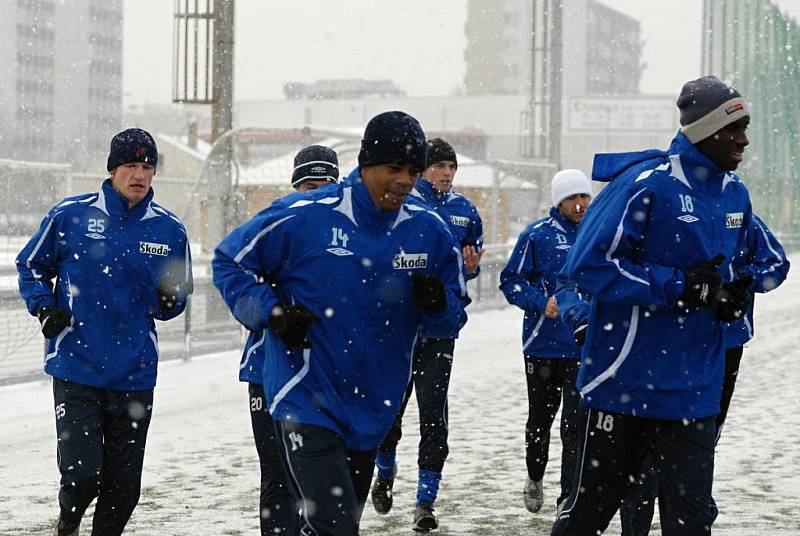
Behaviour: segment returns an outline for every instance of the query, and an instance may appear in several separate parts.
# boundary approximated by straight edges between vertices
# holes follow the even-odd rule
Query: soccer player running
[[[263,379],[265,403],[276,425],[281,454],[294,494],[303,503],[304,532],[318,535],[356,535],[373,472],[375,452],[394,422],[408,383],[418,326],[443,336],[457,329],[467,320],[463,308],[466,292],[460,250],[442,220],[426,209],[405,202],[417,175],[425,166],[427,147],[422,128],[414,118],[402,112],[387,112],[374,117],[366,127],[359,155],[359,171],[353,179],[308,193],[281,199],[227,236],[215,251],[214,282],[237,319],[252,329],[266,331]]]
[[[159,156],[155,142],[148,132],[134,128],[121,132],[112,138],[106,167],[110,175],[99,191],[67,198],[55,205],[17,258],[20,291],[30,313],[38,317],[46,341],[45,372],[52,376],[57,439],[57,457],[61,480],[59,495],[60,514],[55,527],[56,536],[76,536],[86,508],[97,497],[91,533],[96,536],[121,535],[139,500],[146,439],[151,416],[159,353],[154,320],[169,320],[184,311],[187,298],[193,289],[189,243],[185,228],[177,217],[154,201],[153,181]]]
[[[259,513],[261,536],[269,536],[278,534],[295,535],[301,530],[297,504],[292,495],[282,463],[273,420],[265,404],[263,385],[263,367],[267,330],[252,326],[244,325],[249,331],[241,360],[239,380],[248,383],[251,423],[260,466],[260,484]],[[335,150],[319,145],[303,147],[295,156],[291,184],[296,192],[305,193],[327,185],[336,184],[339,176],[338,158]],[[218,257],[212,259],[212,269],[217,270]]]
[[[780,243],[763,221],[754,214],[746,234],[746,247],[739,251],[731,267],[741,278],[752,278],[753,283],[748,290],[751,294],[769,292],[781,285],[787,276],[790,264]],[[636,481],[624,499],[620,512],[622,531],[622,536],[646,536],[650,531],[659,484],[652,456],[648,456],[645,460]],[[725,325],[725,371],[720,403],[720,410],[715,419],[717,437],[715,442],[719,442],[733,394],[745,345],[754,336],[753,302],[746,313],[733,322]]]
[[[509,303],[517,306],[524,311],[522,338],[526,372],[529,411],[525,431],[526,462],[528,476],[523,489],[524,505],[531,512],[538,512],[544,504],[543,479],[548,459],[551,426],[563,398],[560,432],[562,441],[561,488],[555,504],[560,504],[569,494],[576,461],[580,400],[575,385],[579,364],[580,348],[574,339],[573,330],[561,317],[555,294],[558,273],[562,268],[592,198],[591,183],[582,171],[567,168],[555,174],[551,186],[552,207],[548,216],[532,223],[521,233],[507,264],[501,274],[501,289]]]
[[[393,503],[392,489],[396,473],[396,447],[402,435],[402,417],[411,394],[415,390],[420,417],[420,438],[418,460],[418,484],[413,526],[414,531],[426,532],[439,527],[433,506],[436,501],[444,464],[448,454],[448,414],[447,397],[457,329],[446,337],[435,337],[423,330],[417,343],[411,380],[398,416],[389,434],[380,447],[376,458],[377,474],[371,491],[372,503],[379,514],[389,513]],[[457,156],[452,146],[439,137],[428,141],[427,166],[421,174],[411,195],[425,207],[433,209],[448,225],[460,246],[464,260],[464,270],[467,280],[478,277],[483,235],[482,222],[476,207],[464,196],[451,190],[458,167]]]
[[[593,301],[577,384],[586,410],[579,441],[578,464],[571,492],[551,531],[553,535],[595,535],[604,531],[617,510],[646,453],[651,450],[659,477],[659,504],[663,534],[708,535],[718,512],[711,496],[716,428],[725,363],[724,328],[749,308],[751,278],[739,278],[730,265],[744,246],[745,232],[752,220],[749,193],[735,173],[748,143],[745,131],[749,122],[749,110],[739,92],[710,75],[684,84],[678,103],[682,128],[667,151],[651,150],[645,152],[595,156],[593,175],[594,180],[610,181],[585,218],[564,269],[569,280],[591,294]]]

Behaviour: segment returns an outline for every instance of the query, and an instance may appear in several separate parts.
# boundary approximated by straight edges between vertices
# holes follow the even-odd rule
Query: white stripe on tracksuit
[[[243,370],[247,365],[254,352],[265,342],[266,334],[266,330],[262,330],[262,337],[249,348],[245,358],[240,365],[240,370]]]
[[[639,305],[632,306],[630,322],[625,339],[619,354],[609,367],[597,376],[589,383],[582,388],[580,392],[581,396],[585,396],[614,374],[628,357],[637,333],[639,314]],[[615,264],[620,273],[627,278],[633,281],[650,286],[649,281],[644,280],[624,270],[620,265],[618,259],[612,257],[619,245],[624,228],[623,224],[628,212],[630,205],[645,189],[643,188],[630,197],[624,210],[616,231],[615,236],[611,245],[605,256],[606,260]]]
[[[302,489],[292,467],[290,455],[290,450],[287,444],[286,444],[282,425],[276,421],[278,426],[281,440],[285,453],[286,463],[290,478],[293,480],[294,486],[299,494],[304,506],[301,510],[302,511],[302,515],[308,527],[313,530],[315,534],[318,532],[316,528],[314,528],[310,521],[308,514],[308,502],[303,494]],[[303,532],[301,529],[301,535]]]
[[[57,337],[56,340],[53,351],[45,355],[45,362],[46,362],[55,357],[58,353],[59,347],[62,341],[66,336],[68,334],[73,331],[72,325],[74,321],[74,317],[70,317],[70,324],[61,331]],[[67,278],[67,291],[69,296],[68,305],[71,312],[73,309],[73,301],[74,295],[72,291],[72,287],[68,275]]]
[[[575,506],[578,498],[581,494],[580,491],[582,483],[583,471],[584,463],[586,455],[586,447],[588,442],[589,432],[589,426],[593,408],[587,408],[586,422],[585,427],[585,433],[582,450],[582,454],[581,458],[578,462],[578,467],[579,475],[577,485],[573,488],[571,493],[575,498],[570,506],[562,511],[557,517],[557,519],[568,518],[570,513]]]
[[[276,221],[260,231],[234,258],[234,262],[239,263],[255,246],[260,239],[280,224],[294,217],[296,215],[292,214]]]
[[[310,348],[303,349],[303,354],[304,364],[300,371],[289,380],[279,391],[275,396],[269,410],[270,414],[274,413],[276,407],[285,397],[305,376],[308,372],[310,367]]]
[[[615,373],[627,358],[633,345],[634,340],[636,336],[638,326],[639,310],[639,306],[635,304],[632,308],[630,322],[627,334],[619,354],[612,364],[604,371],[593,379],[591,382],[583,387],[580,392],[581,396],[584,396],[590,392]]]
[[[650,286],[649,281],[640,278],[628,272],[620,266],[618,259],[612,257],[619,245],[624,229],[624,221],[627,215],[630,204],[643,192],[647,189],[643,188],[633,195],[628,201],[619,223],[613,240],[611,246],[606,253],[605,257],[607,261],[615,264],[620,273],[625,277],[635,282]]]
[[[546,316],[543,310],[540,317],[531,334],[524,344],[522,349],[523,353],[532,342],[539,334],[539,331],[545,320]],[[547,295],[547,289],[542,281],[542,286],[546,297]],[[524,260],[524,253],[523,258]],[[527,249],[527,243],[526,246]]]

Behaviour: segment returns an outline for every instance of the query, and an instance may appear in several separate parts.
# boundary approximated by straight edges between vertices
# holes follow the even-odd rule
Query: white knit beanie
[[[582,171],[574,169],[565,169],[556,173],[551,182],[551,192],[553,207],[557,208],[563,200],[573,195],[580,194],[585,194],[592,196],[592,188],[591,183]]]

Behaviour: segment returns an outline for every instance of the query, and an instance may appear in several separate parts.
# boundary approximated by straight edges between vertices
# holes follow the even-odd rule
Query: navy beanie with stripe
[[[337,154],[334,150],[328,147],[320,145],[310,145],[300,150],[294,158],[294,168],[291,181],[293,187],[296,188],[305,182],[312,180],[326,180],[333,183],[337,182],[339,175],[338,159]]]
[[[719,130],[731,123],[750,115],[747,103],[739,91],[723,82],[714,76],[706,76],[687,82],[683,87],[677,102],[680,113],[681,130],[693,144],[711,136]]]

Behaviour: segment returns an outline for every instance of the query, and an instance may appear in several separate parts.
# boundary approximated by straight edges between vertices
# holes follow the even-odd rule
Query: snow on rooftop
[[[71,169],[71,165],[66,163],[50,163],[34,161],[16,160],[0,158],[0,167],[7,169],[25,169],[42,170],[63,171],[67,171]]]
[[[161,134],[160,133],[155,136],[160,141],[164,141],[173,147],[186,153],[200,160],[205,160],[211,148],[211,144],[203,140],[198,138],[197,143],[197,147],[193,148],[188,145],[188,140],[186,135],[177,136],[173,135]]]
[[[299,147],[278,156],[251,166],[239,164],[233,168],[233,182],[241,186],[269,185],[285,186],[291,176],[294,166],[294,157]],[[466,156],[459,156],[459,168],[454,182],[456,190],[466,188],[493,188],[497,169],[491,164],[479,161]],[[330,136],[316,143],[336,149],[340,151],[340,178],[345,177],[357,164],[358,142],[351,136]],[[205,159],[209,152],[211,145],[203,140],[198,140],[197,149],[188,146],[186,136],[176,136],[159,134],[157,138],[201,160]],[[532,184],[513,176],[504,176],[500,183],[500,188],[532,188]],[[314,130],[323,133],[328,131],[354,134],[357,129],[314,127]]]

